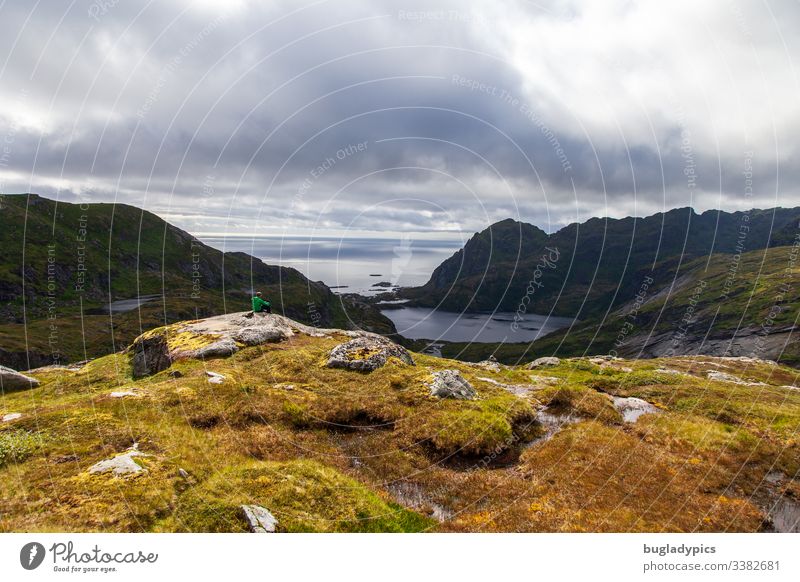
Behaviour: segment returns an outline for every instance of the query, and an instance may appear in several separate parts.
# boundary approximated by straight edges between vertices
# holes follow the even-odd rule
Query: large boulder
[[[458,370],[444,370],[433,374],[433,380],[429,385],[431,395],[440,398],[449,398],[465,400],[470,400],[475,398],[477,394],[473,386],[462,376]]]
[[[39,386],[39,381],[18,372],[10,368],[4,366],[0,366],[0,389],[4,392],[8,392],[32,388]]]
[[[370,335],[355,338],[334,348],[329,355],[327,366],[333,368],[342,368],[368,372],[373,371],[385,365],[389,358],[393,357],[409,365],[415,365],[410,353],[404,348],[383,337]]]

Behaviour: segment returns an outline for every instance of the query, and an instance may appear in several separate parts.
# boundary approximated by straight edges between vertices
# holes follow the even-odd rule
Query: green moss
[[[537,394],[537,398],[545,405],[555,408],[569,409],[580,416],[593,419],[607,423],[618,423],[622,421],[622,417],[614,406],[612,400],[606,395],[583,385],[560,385],[546,388]]]
[[[679,375],[648,370],[642,370],[640,371],[635,371],[621,375],[619,382],[619,387],[626,388],[654,385],[673,385],[687,382],[687,378],[683,377]]]
[[[0,432],[0,468],[8,464],[19,463],[25,460],[35,453],[41,445],[41,437],[23,430],[13,430]]]
[[[241,504],[253,504],[266,508],[278,519],[280,532],[394,532],[423,531],[434,523],[420,515],[383,500],[363,485],[331,468],[314,461],[297,460],[283,463],[273,462],[253,463],[241,468],[224,470],[180,496],[174,516],[162,525],[166,530],[215,532],[246,531],[246,524],[241,512]]]
[[[292,425],[298,428],[305,428],[309,427],[311,423],[311,419],[307,409],[302,405],[287,399],[283,404],[283,410]]]
[[[22,412],[24,417],[0,427],[0,433],[28,441],[47,434],[12,469],[0,469],[0,531],[242,531],[245,526],[238,507],[246,503],[260,504],[276,514],[284,531],[417,531],[431,527],[431,522],[408,508],[432,513],[441,507],[454,516],[434,527],[448,531],[692,530],[721,528],[750,531],[761,523],[753,508],[738,500],[716,510],[720,494],[747,499],[769,470],[795,474],[798,467],[797,427],[800,423],[800,392],[780,387],[795,382],[796,372],[781,366],[699,358],[664,358],[657,361],[620,361],[604,368],[567,361],[556,367],[533,371],[522,368],[482,369],[455,361],[415,354],[416,368],[394,361],[366,376],[319,365],[329,351],[346,337],[312,338],[299,334],[286,342],[242,349],[231,357],[214,360],[213,370],[227,377],[221,385],[208,384],[203,361],[181,360],[171,367],[180,377],[165,372],[133,380],[124,354],[96,359],[79,370],[49,369],[33,374],[43,383],[38,388],[5,395],[0,403],[3,413]],[[554,437],[526,449],[518,463],[516,445],[530,437],[538,404],[568,408],[589,420],[564,427]],[[129,448],[134,441],[150,456],[141,459],[149,471],[131,479],[88,474],[86,468]],[[478,389],[478,399],[465,401],[433,398],[425,384],[433,371],[455,368]],[[640,397],[661,407],[663,414],[642,416],[636,424],[622,424],[608,396],[592,386],[620,395]],[[498,455],[515,466],[458,471],[460,464],[439,463],[445,454]],[[717,369],[775,384],[752,386],[707,380],[706,372]],[[421,496],[404,510],[391,501],[395,482],[406,480]],[[479,377],[506,384],[537,384],[523,398]],[[109,399],[108,393],[119,388],[138,393],[137,398]],[[661,378],[655,367],[667,367],[683,373]],[[537,375],[559,378],[554,387],[536,379]],[[178,477],[178,467],[188,471],[192,479]],[[686,501],[689,511],[674,512]]]
[[[401,430],[415,441],[431,444],[439,453],[449,454],[480,455],[500,452],[512,446],[533,421],[535,414],[530,404],[526,401],[510,395],[499,394],[481,401],[469,402],[465,401],[441,402],[440,406],[426,413],[411,416],[402,421]]]

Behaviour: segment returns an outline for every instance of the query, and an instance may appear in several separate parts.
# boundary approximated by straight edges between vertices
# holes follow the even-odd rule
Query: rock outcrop
[[[327,337],[335,334],[357,337],[384,338],[367,332],[314,328],[277,314],[254,314],[250,312],[239,312],[200,320],[178,323],[149,331],[137,338],[131,347],[133,372],[135,379],[157,373],[170,367],[173,362],[183,359],[209,359],[230,356],[245,347],[285,341],[299,334],[315,337]]]
[[[285,341],[288,337],[287,330],[277,327],[271,327],[264,326],[260,327],[247,327],[240,330],[234,337],[235,340],[245,345],[250,346]]]
[[[233,355],[239,348],[234,340],[226,337],[207,346],[200,348],[193,353],[192,356],[197,359],[204,359],[220,357],[227,357]]]
[[[557,366],[561,363],[559,358],[550,356],[551,357],[541,357],[528,364],[527,369],[533,369],[545,367],[552,367]]]
[[[434,373],[432,382],[428,385],[432,396],[440,398],[449,398],[465,400],[470,400],[475,398],[477,394],[473,386],[462,376],[458,370],[445,370]]]
[[[385,365],[389,359],[393,357],[408,365],[415,365],[411,356],[406,349],[381,336],[371,334],[353,339],[337,346],[330,352],[327,366],[333,368],[342,368],[366,372],[371,372]]]
[[[0,366],[0,389],[4,392],[8,392],[32,388],[39,386],[39,381],[18,372],[10,368],[4,366]]]

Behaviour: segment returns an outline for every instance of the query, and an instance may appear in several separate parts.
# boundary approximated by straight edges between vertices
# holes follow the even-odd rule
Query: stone
[[[654,405],[642,399],[634,397],[612,397],[615,406],[622,415],[625,422],[630,423],[635,423],[639,417],[645,414],[653,414],[661,412]]]
[[[232,355],[238,351],[238,347],[233,339],[229,338],[225,338],[199,349],[193,353],[193,357],[199,359],[204,359],[220,357],[227,357]]]
[[[500,371],[502,367],[493,355],[490,355],[487,359],[474,364],[475,367],[478,367],[489,371],[498,372]]]
[[[10,422],[18,419],[22,417],[22,413],[7,413],[9,414],[5,414],[2,418],[2,422]]]
[[[185,480],[189,481],[191,478],[189,474],[185,469],[179,467],[178,471],[178,475]]]
[[[183,373],[177,370],[171,370],[166,374],[171,378],[175,378],[175,379],[183,377]]]
[[[262,326],[258,327],[247,327],[243,328],[234,335],[235,340],[248,346],[253,346],[268,343],[274,343],[286,340],[288,336],[286,330],[278,327]]]
[[[383,337],[370,335],[356,338],[337,346],[330,352],[327,364],[329,368],[342,368],[366,372],[371,372],[385,365],[390,357],[394,357],[409,365],[415,365],[410,353],[404,348]]]
[[[443,370],[433,374],[433,380],[429,386],[431,396],[442,398],[450,398],[466,400],[470,400],[475,398],[477,394],[474,388],[461,374],[458,370]]]
[[[20,373],[10,368],[4,366],[0,366],[0,390],[3,392],[8,392],[38,387],[40,383],[35,379]]]
[[[114,391],[116,392],[111,392],[109,396],[112,398],[123,398],[131,396],[133,397],[138,396],[138,394],[134,392],[130,391]]]
[[[542,376],[535,374],[528,376],[532,381],[538,385],[549,386],[554,386],[558,385],[563,382],[563,379],[557,377],[547,376]]]
[[[538,386],[530,384],[510,384],[502,383],[489,377],[478,377],[477,379],[499,387],[517,396],[522,397],[528,396],[529,392],[543,389],[543,386]]]
[[[726,382],[743,385],[756,386],[766,386],[767,384],[760,382],[750,382],[728,373],[716,370],[707,372],[707,377],[712,380]]]
[[[144,472],[148,470],[135,462],[134,457],[145,457],[150,456],[138,450],[138,444],[135,444],[125,452],[114,457],[99,462],[91,466],[87,471],[91,474],[100,474],[110,472],[115,476],[121,477],[131,475],[135,475]]]
[[[140,378],[157,373],[170,367],[172,363],[172,359],[169,350],[166,338],[162,335],[157,335],[149,336],[145,335],[137,338],[132,347],[133,351],[132,366],[132,374],[134,378]]]
[[[558,366],[561,361],[559,358],[550,356],[548,357],[541,357],[528,364],[527,368],[531,369],[543,367],[549,367]]]
[[[205,371],[209,383],[216,384],[221,384],[225,381],[225,376],[211,371]]]
[[[250,530],[253,533],[274,533],[278,524],[278,520],[273,515],[270,511],[260,506],[254,505],[242,505],[241,508]]]

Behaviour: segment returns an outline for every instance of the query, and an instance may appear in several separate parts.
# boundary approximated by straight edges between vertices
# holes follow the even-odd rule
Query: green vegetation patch
[[[35,434],[22,430],[0,431],[0,468],[4,467],[5,465],[22,462],[35,453],[41,445],[42,438]]]
[[[278,531],[291,532],[420,532],[434,524],[421,515],[385,501],[367,487],[329,467],[311,460],[296,460],[287,462],[262,462],[224,470],[180,496],[174,515],[164,524],[167,530],[202,532],[247,532],[247,525],[242,515],[241,504],[253,504],[266,508],[278,519]]]
[[[613,404],[612,400],[606,395],[588,387],[580,385],[561,385],[546,388],[537,393],[537,398],[544,404],[550,407],[570,410],[583,417],[590,418],[606,423],[622,423],[622,417]]]

